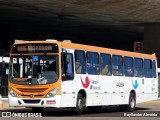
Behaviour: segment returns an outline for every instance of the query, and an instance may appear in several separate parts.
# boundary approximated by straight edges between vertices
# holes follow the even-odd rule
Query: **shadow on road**
[[[44,110],[44,113],[43,111],[42,116],[52,117],[53,116],[61,117],[70,116],[68,117],[75,116],[73,117],[78,116],[76,117],[82,116],[89,117],[94,116],[96,117],[101,116],[101,117],[105,116],[118,117],[123,115],[125,111],[126,114],[127,111],[119,109],[119,107],[115,106],[111,106],[113,107],[104,107],[101,109],[94,107],[94,109],[87,109],[83,111],[82,115],[75,115],[73,111],[69,109],[56,110],[56,111],[52,109],[48,109]],[[141,111],[148,111],[151,109],[149,108],[137,107],[134,112]]]
[[[136,107],[136,111],[149,110],[151,110],[151,108],[148,108]]]
[[[74,116],[72,117],[78,116],[76,117],[83,116],[87,117],[96,116],[102,116],[103,118],[104,114],[106,116],[111,116],[115,117],[122,116],[124,112],[128,112],[127,111],[119,109],[119,107],[117,106],[110,106],[108,107],[104,107],[100,109],[99,107],[95,107],[91,109],[87,109],[83,111],[82,115],[75,115],[75,113],[70,109],[60,109],[48,108],[44,109],[43,113],[42,114],[43,117],[66,117],[66,116],[70,117]],[[24,109],[17,109],[7,110],[3,110],[3,112],[7,112],[22,113],[32,113],[32,109],[28,108]],[[133,112],[142,111],[149,111],[150,109],[151,108],[137,107],[135,108],[137,109]]]

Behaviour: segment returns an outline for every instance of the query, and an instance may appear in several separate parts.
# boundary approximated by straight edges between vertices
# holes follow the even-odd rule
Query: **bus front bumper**
[[[57,95],[51,98],[21,98],[13,97],[10,95],[8,96],[9,102],[9,106],[14,107],[60,107],[60,102],[61,96],[59,95]]]

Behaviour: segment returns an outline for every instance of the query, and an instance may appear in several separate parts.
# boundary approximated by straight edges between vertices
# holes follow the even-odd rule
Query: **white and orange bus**
[[[72,42],[66,41],[62,42],[54,40],[47,40],[45,41],[18,41],[14,43],[11,49],[10,57],[9,76],[9,92],[8,97],[10,106],[22,107],[30,107],[36,112],[41,112],[45,108],[49,107],[58,108],[72,108],[78,114],[82,113],[83,108],[91,108],[97,106],[119,105],[120,107],[124,108],[129,111],[133,111],[137,103],[158,99],[158,87],[157,62],[155,54],[145,54],[105,48],[85,45],[70,43]]]

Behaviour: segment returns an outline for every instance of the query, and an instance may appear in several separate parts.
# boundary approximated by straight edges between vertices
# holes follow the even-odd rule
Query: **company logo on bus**
[[[33,98],[34,96],[34,94],[30,94],[30,98]]]
[[[135,90],[136,89],[138,88],[138,81],[136,79],[135,82],[132,78],[132,84]]]
[[[90,80],[89,80],[88,76],[86,76],[85,81],[85,83],[82,79],[82,76],[81,78],[80,76],[82,85],[84,88],[88,88],[90,84]]]

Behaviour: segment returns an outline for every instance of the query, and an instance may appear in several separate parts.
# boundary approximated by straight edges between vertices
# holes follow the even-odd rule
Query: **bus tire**
[[[42,113],[43,111],[43,107],[32,107],[32,111],[35,113]]]
[[[134,93],[130,93],[129,102],[129,104],[127,105],[127,109],[130,113],[131,112],[135,110],[136,102],[136,98]]]
[[[85,100],[85,96],[84,98],[80,92],[77,97],[76,106],[74,109],[75,114],[80,115],[82,113],[85,102],[86,98]]]

